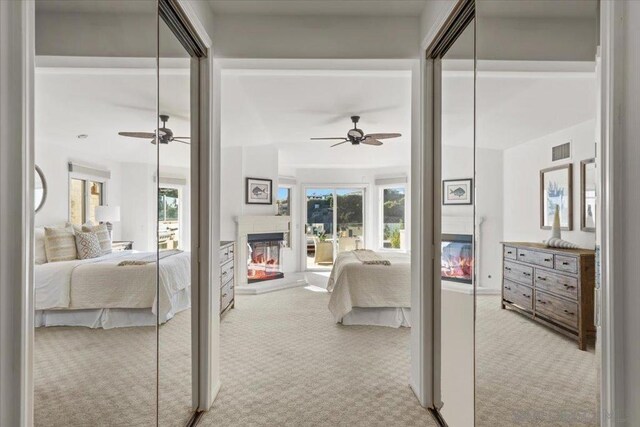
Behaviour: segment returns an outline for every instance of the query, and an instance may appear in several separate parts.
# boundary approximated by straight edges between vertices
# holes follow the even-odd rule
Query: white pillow
[[[75,234],[76,247],[79,260],[80,259],[87,259],[96,258],[102,255],[102,251],[98,237],[95,232],[88,232],[76,231]]]
[[[35,242],[34,251],[34,264],[39,265],[47,263],[47,259],[45,245],[45,234],[44,227],[36,227],[34,231],[34,238]]]
[[[95,226],[83,226],[82,229],[83,232],[92,232],[96,234],[100,244],[102,255],[104,255],[112,253],[112,246],[111,237],[106,224],[100,224]]]
[[[48,262],[52,262],[67,261],[77,259],[77,251],[73,228],[67,228],[45,227],[45,247],[47,259]]]

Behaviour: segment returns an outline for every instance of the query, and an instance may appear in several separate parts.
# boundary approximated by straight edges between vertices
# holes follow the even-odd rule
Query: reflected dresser
[[[235,304],[235,276],[234,271],[235,249],[235,243],[232,241],[222,241],[220,244],[220,316],[222,317],[228,310],[233,308]]]
[[[580,350],[586,350],[587,340],[595,331],[594,318],[595,250],[549,248],[540,243],[512,242],[503,242],[502,308],[510,308],[577,341]]]

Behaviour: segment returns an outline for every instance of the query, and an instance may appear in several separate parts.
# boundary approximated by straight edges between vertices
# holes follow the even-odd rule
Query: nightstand
[[[133,241],[112,241],[112,250],[113,252],[117,252],[127,250],[132,250],[133,248]]]

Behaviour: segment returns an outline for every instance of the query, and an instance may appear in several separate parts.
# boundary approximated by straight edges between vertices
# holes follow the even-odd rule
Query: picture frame
[[[246,198],[246,204],[273,205],[272,181],[271,179],[247,177],[246,180],[245,192]]]
[[[442,205],[473,205],[473,178],[465,178],[463,179],[458,179],[442,180]]]
[[[597,201],[596,182],[597,184],[595,158],[592,158],[581,161],[580,168],[580,222],[581,230],[587,232],[596,232],[596,205]]]
[[[572,164],[571,163],[540,170],[540,229],[551,229],[553,222],[555,211],[555,206],[559,205],[561,230],[569,231],[573,229],[573,173]]]

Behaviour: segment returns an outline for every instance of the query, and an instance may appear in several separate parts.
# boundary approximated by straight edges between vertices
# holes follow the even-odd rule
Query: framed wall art
[[[270,179],[254,178],[246,177],[246,204],[257,204],[272,205],[272,180]]]
[[[472,194],[473,194],[472,178],[467,179],[447,180],[443,180],[442,197],[443,195],[443,205],[471,205],[473,202]]]

